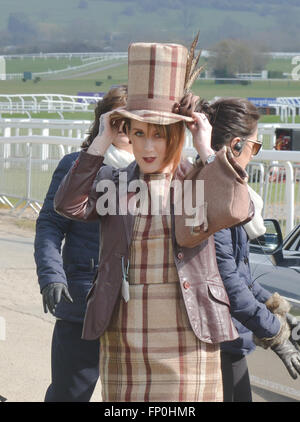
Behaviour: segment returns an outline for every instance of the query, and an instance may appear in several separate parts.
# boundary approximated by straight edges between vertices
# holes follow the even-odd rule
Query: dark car
[[[290,301],[292,305],[300,308],[300,224],[295,227],[283,240],[281,230],[279,224],[276,220],[266,219],[265,224],[267,228],[266,234],[251,242],[250,247],[250,262],[253,279],[255,279],[264,287],[272,293],[276,291]]]

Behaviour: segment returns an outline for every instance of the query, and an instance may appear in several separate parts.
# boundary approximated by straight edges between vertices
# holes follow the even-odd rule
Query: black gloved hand
[[[291,335],[289,339],[298,350],[300,351],[300,322],[296,317],[289,313],[286,313],[286,319],[289,325],[291,331]]]
[[[287,369],[290,375],[293,379],[297,379],[298,374],[300,374],[300,354],[299,352],[289,340],[287,340],[283,343],[275,346],[270,347],[280,358],[283,362]]]
[[[47,313],[47,308],[48,308],[51,314],[55,316],[55,313],[54,315],[56,305],[59,303],[62,297],[67,301],[73,304],[73,300],[69,293],[68,289],[66,285],[62,283],[50,283],[42,289],[43,302],[44,312]]]

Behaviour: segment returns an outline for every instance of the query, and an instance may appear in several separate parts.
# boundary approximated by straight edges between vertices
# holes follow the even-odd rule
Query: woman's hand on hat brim
[[[193,138],[193,143],[195,148],[200,156],[204,164],[208,156],[214,154],[214,150],[211,147],[211,140],[212,126],[207,118],[204,113],[193,112],[191,116],[194,121],[191,123],[187,123],[187,128],[191,131]]]
[[[97,155],[104,156],[108,148],[112,144],[116,137],[118,133],[118,125],[114,125],[111,121],[111,114],[116,110],[113,110],[108,112],[101,115],[99,119],[99,130],[97,135],[89,147],[87,152],[93,155]]]

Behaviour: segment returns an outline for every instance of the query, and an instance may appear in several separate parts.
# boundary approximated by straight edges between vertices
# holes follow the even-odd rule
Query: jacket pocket
[[[208,291],[208,293],[209,297],[230,307],[230,303],[226,291],[224,287],[218,284],[207,283]]]

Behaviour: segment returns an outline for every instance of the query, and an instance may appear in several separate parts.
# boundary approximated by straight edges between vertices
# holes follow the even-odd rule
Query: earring
[[[239,152],[242,150],[243,146],[241,142],[237,142],[234,147],[234,151],[235,150]]]

